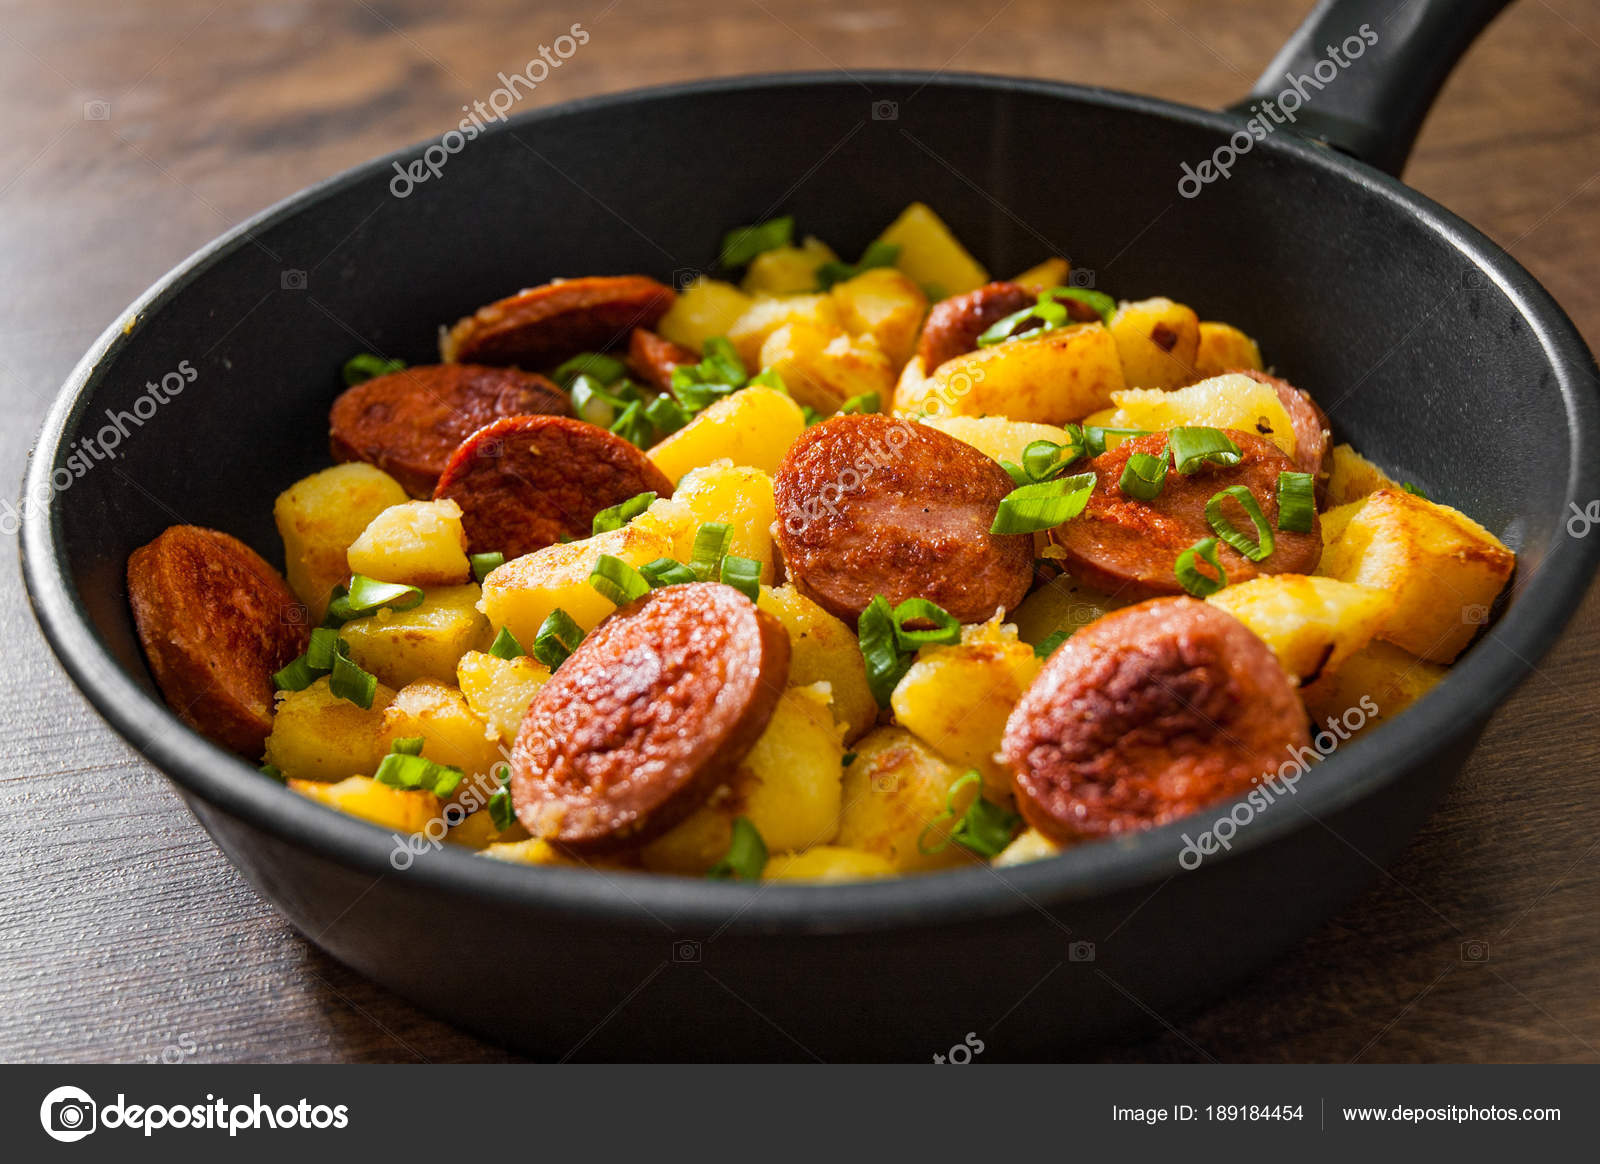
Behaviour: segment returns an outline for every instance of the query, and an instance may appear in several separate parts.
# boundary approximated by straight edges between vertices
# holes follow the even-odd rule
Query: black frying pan
[[[1013,1010],[988,1040],[987,1056],[1072,1055],[1085,1041],[1213,994],[1312,930],[1395,856],[1444,790],[1494,710],[1552,642],[1585,593],[1600,545],[1568,534],[1569,504],[1600,498],[1600,421],[1594,364],[1573,326],[1531,277],[1488,239],[1392,179],[1447,68],[1500,3],[1418,0],[1401,6],[1324,2],[1256,89],[1270,97],[1367,22],[1379,36],[1298,113],[1216,174],[1242,118],[1041,81],[891,72],[730,79],[596,99],[532,113],[489,131],[398,200],[389,183],[422,147],[374,162],[296,196],[229,234],[166,276],[84,357],[49,417],[30,468],[24,568],[37,613],[66,667],[108,720],[173,779],[204,826],[264,896],[330,954],[478,1034],[539,1054],[636,1057],[925,1057]],[[708,261],[724,228],[782,211],[854,254],[911,198],[929,201],[1000,275],[1059,252],[1120,298],[1168,294],[1260,337],[1270,361],[1326,406],[1342,439],[1488,525],[1521,554],[1506,608],[1440,687],[1403,716],[1339,752],[1193,874],[1177,864],[1185,822],[1002,873],[982,869],[853,886],[771,888],[501,865],[456,850],[425,854],[404,874],[392,870],[385,833],[296,797],[183,727],[155,695],[135,640],[122,580],[127,554],[176,520],[225,528],[274,557],[273,494],[328,460],[323,435],[340,361],[362,348],[426,362],[437,326],[512,290],[560,275],[639,271],[665,278]],[[187,359],[198,379],[120,443],[119,457],[49,490],[75,445]],[[1178,181],[1209,158],[1214,179],[1187,198]],[[1306,140],[1298,127],[1377,164]]]

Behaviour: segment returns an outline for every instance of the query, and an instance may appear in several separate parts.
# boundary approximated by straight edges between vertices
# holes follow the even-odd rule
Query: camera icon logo
[[[699,940],[683,939],[674,942],[672,948],[672,958],[675,963],[699,963],[702,959],[702,944]]]
[[[879,100],[873,102],[871,106],[871,120],[876,121],[898,121],[898,103],[890,100]]]
[[[1068,952],[1068,961],[1078,963],[1090,963],[1095,961],[1096,953],[1096,947],[1094,941],[1080,940],[1069,943]]]
[[[55,1088],[46,1095],[40,1107],[40,1118],[43,1129],[52,1138],[61,1142],[74,1142],[82,1139],[97,1129],[97,1104],[83,1089],[68,1085]]]
[[[1489,943],[1481,940],[1469,940],[1461,943],[1460,960],[1465,963],[1486,963],[1489,959]]]
[[[1075,288],[1084,289],[1094,289],[1096,282],[1096,274],[1093,269],[1083,268],[1073,268],[1068,275],[1068,285]]]
[[[305,625],[310,622],[309,609],[303,603],[291,603],[280,608],[280,621],[286,625]]]
[[[1463,271],[1462,280],[1464,288],[1472,290],[1482,289],[1488,286],[1487,278],[1482,271],[1476,268],[1470,268]]]
[[[1482,626],[1487,623],[1489,618],[1489,608],[1481,604],[1470,604],[1462,607],[1462,620],[1465,624]]]
[[[103,100],[91,100],[84,103],[83,108],[83,120],[88,121],[109,121],[111,117],[111,105],[109,101]]]
[[[701,278],[701,272],[694,268],[682,267],[674,270],[672,277],[672,284],[677,291],[682,292],[687,290]]]
[[[280,285],[282,290],[306,290],[308,284],[307,271],[300,269],[287,269],[281,272]]]

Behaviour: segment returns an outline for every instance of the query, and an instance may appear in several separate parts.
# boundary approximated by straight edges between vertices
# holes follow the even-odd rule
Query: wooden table
[[[13,498],[31,438],[55,389],[85,346],[148,282],[225,228],[305,184],[454,124],[461,107],[578,20],[593,38],[529,104],[717,73],[889,65],[1060,77],[1215,107],[1243,94],[1310,0],[1137,0],[1095,7],[1042,0],[620,0],[552,6],[470,0],[263,0],[247,5],[207,0],[7,0],[0,7],[0,271],[0,477]],[[6,665],[0,681],[0,815],[7,836],[0,862],[0,1059],[451,1061],[504,1058],[337,965],[290,931],[217,853],[158,774],[105,727],[63,675],[34,625],[8,552],[0,598]],[[1569,634],[1494,721],[1454,792],[1397,866],[1314,938],[1218,1004],[1148,1041],[1094,1052],[1110,1060],[1600,1060],[1600,728],[1591,683],[1600,649],[1600,603],[1593,594]],[[1522,0],[1474,48],[1444,92],[1407,173],[1412,184],[1483,228],[1543,280],[1594,344],[1600,323],[1600,9],[1585,0]],[[1488,942],[1488,961],[1463,961],[1463,942]]]

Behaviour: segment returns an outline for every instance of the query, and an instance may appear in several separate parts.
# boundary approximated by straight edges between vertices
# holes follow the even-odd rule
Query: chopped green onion
[[[637,447],[646,448],[655,443],[655,431],[645,415],[644,405],[637,400],[627,404],[609,427],[609,431],[621,437]]]
[[[636,495],[621,503],[602,510],[595,515],[592,522],[592,535],[597,535],[624,527],[632,520],[644,512],[657,499],[656,492],[644,492]]]
[[[1034,646],[1034,652],[1039,659],[1047,659],[1061,644],[1071,637],[1072,631],[1068,630],[1057,630],[1047,636]]]
[[[1021,821],[1020,816],[983,797],[979,771],[970,769],[948,787],[945,810],[924,828],[918,839],[918,850],[925,855],[937,853],[954,843],[986,859],[994,858],[1010,844]],[[980,789],[958,821],[937,844],[930,848],[925,843],[928,833],[957,816],[954,803],[961,790],[977,784]]]
[[[258,768],[262,774],[280,783],[286,783],[286,778],[281,769],[276,765],[269,763],[265,763]]]
[[[841,760],[841,767],[848,767],[857,759],[858,753],[854,751],[843,753]]]
[[[868,392],[847,398],[840,406],[837,412],[842,415],[855,413],[864,414],[877,413],[880,409],[880,395],[876,392]]]
[[[1172,455],[1174,468],[1186,475],[1195,473],[1207,463],[1229,466],[1238,465],[1241,459],[1241,450],[1222,430],[1200,426],[1175,427],[1168,432],[1168,447]]]
[[[1065,298],[1084,303],[1093,309],[1108,327],[1115,310],[1115,302],[1105,293],[1086,289],[1058,286],[1038,293],[1036,303],[1012,313],[995,322],[978,336],[976,343],[980,348],[1015,340],[1029,338],[1077,323],[1060,301]],[[1030,321],[1037,321],[1036,326],[1022,327]]]
[[[1135,453],[1128,458],[1119,482],[1119,487],[1124,494],[1145,501],[1154,500],[1162,491],[1168,467],[1168,451],[1164,448],[1161,454]]]
[[[450,797],[464,778],[463,770],[426,759],[418,754],[391,752],[382,759],[373,778],[378,783],[408,791],[421,790],[430,792],[442,799]]]
[[[398,611],[412,610],[424,600],[424,592],[416,586],[382,581],[357,573],[352,578],[344,595],[335,597],[329,607],[330,613],[338,606],[341,623],[385,607]]]
[[[505,832],[516,822],[510,790],[502,786],[489,796],[486,806],[490,814],[491,820],[497,832]]]
[[[719,264],[725,268],[734,268],[746,265],[761,253],[789,245],[793,236],[794,220],[792,216],[782,216],[762,223],[734,228],[724,235],[720,249]]]
[[[901,602],[892,612],[896,645],[900,651],[914,653],[920,646],[933,644],[950,645],[960,642],[960,621],[929,599],[914,596]],[[909,629],[907,623],[924,620],[933,624],[931,629]]]
[[[326,672],[315,669],[310,666],[305,655],[301,655],[273,674],[272,679],[276,689],[282,691],[300,691],[308,687]]]
[[[1070,299],[1083,303],[1096,311],[1105,325],[1109,327],[1116,310],[1116,302],[1110,295],[1092,289],[1060,286],[1043,291],[1040,297],[1041,303],[1050,300]]]
[[[1222,590],[1227,584],[1227,576],[1217,556],[1218,538],[1210,537],[1201,540],[1179,554],[1175,564],[1175,575],[1182,586],[1189,594],[1203,598]],[[1196,565],[1197,557],[1210,564],[1216,572],[1215,578],[1202,573]]]
[[[640,567],[640,572],[653,588],[696,582],[697,577],[692,569],[672,558],[663,557],[654,560]]]
[[[1208,500],[1205,507],[1206,516],[1217,537],[1251,561],[1259,562],[1271,555],[1275,547],[1275,541],[1270,526],[1251,491],[1245,485],[1234,485],[1219,491]],[[1232,497],[1240,504],[1256,529],[1256,539],[1252,539],[1235,528],[1222,511],[1222,502],[1225,497]]]
[[[1278,528],[1287,532],[1308,533],[1312,530],[1315,519],[1314,486],[1312,474],[1299,472],[1281,471],[1277,482]]]
[[[678,365],[672,372],[671,387],[680,404],[690,413],[701,411],[716,400],[725,397],[745,385],[749,374],[726,337],[711,337],[703,345],[701,362],[693,365]]]
[[[1018,326],[1026,321],[1036,318],[1036,306],[1029,306],[1006,316],[994,323],[977,337],[976,343],[978,347],[988,347],[1014,339],[1019,339],[1047,330],[1046,324],[1017,333]]]
[[[350,388],[371,379],[404,370],[407,366],[404,361],[397,359],[387,359],[370,353],[362,353],[348,359],[342,367],[342,378],[345,385]]]
[[[1092,472],[1020,486],[1002,499],[990,531],[994,534],[1020,534],[1053,528],[1079,515],[1085,508],[1095,488],[1096,478]]]
[[[876,595],[858,618],[858,643],[866,668],[869,688],[880,707],[888,707],[894,690],[911,666],[912,658],[899,650],[893,612],[883,595]]]
[[[504,553],[498,552],[486,552],[469,555],[469,562],[474,579],[479,583],[483,582],[487,575],[505,563]]]
[[[579,419],[600,427],[609,427],[616,419],[619,411],[625,406],[622,400],[608,391],[595,379],[586,375],[578,375],[573,379],[569,388],[570,399],[574,413]]]
[[[425,744],[425,736],[416,736],[414,737],[399,737],[392,740],[390,746],[390,752],[408,755],[420,755]]]
[[[1111,436],[1120,436],[1130,438],[1149,435],[1149,431],[1144,429],[1083,425],[1081,430],[1085,451],[1088,456],[1097,457],[1107,452],[1107,438]]]
[[[1429,496],[1423,488],[1409,481],[1402,483],[1401,487],[1404,492],[1423,498],[1425,500],[1430,500]]]
[[[768,851],[758,829],[743,815],[734,818],[729,848],[724,856],[707,873],[707,878],[754,881],[759,879],[768,859]]]
[[[644,415],[654,429],[659,439],[679,430],[689,423],[691,417],[689,413],[678,401],[667,395],[654,397],[644,408]]]
[[[492,643],[488,653],[497,658],[509,661],[521,657],[526,654],[520,643],[508,627],[502,626]]]
[[[848,281],[867,270],[894,266],[901,251],[900,245],[875,241],[867,247],[858,263],[852,265],[836,260],[827,261],[818,267],[816,273],[819,289],[825,291],[840,282]]]
[[[1006,460],[998,462],[1011,478],[1014,484],[1019,487],[1032,483],[1027,473],[1019,464]]]
[[[719,579],[722,583],[733,586],[753,602],[759,600],[761,563],[756,560],[729,554],[723,557],[720,568]]]
[[[600,385],[609,385],[625,377],[628,370],[626,363],[621,359],[607,354],[588,352],[571,357],[558,366],[549,376],[564,389],[570,388],[574,380],[580,375],[590,377]]]
[[[355,704],[365,710],[370,709],[376,692],[377,680],[375,676],[365,671],[346,654],[341,639],[340,650],[336,653],[329,682],[330,693]]]
[[[1070,442],[1065,445],[1046,440],[1038,440],[1029,443],[1023,451],[1021,467],[1029,481],[1038,482],[1045,481],[1057,476],[1076,460],[1083,452],[1081,442]]]
[[[693,543],[689,565],[698,580],[705,581],[715,576],[719,571],[721,562],[728,552],[732,536],[732,527],[728,523],[712,522],[700,525]]]
[[[581,643],[585,635],[580,626],[562,609],[557,607],[548,615],[537,630],[532,654],[535,659],[553,671],[560,667]]]
[[[307,665],[319,674],[326,674],[332,670],[339,645],[338,633],[336,629],[319,627],[311,632],[308,648],[304,656]]]
[[[634,567],[615,556],[602,554],[598,559],[589,579],[590,586],[616,605],[620,607],[648,593],[651,588],[650,584]]]
[[[808,405],[802,405],[801,408],[805,426],[809,428],[819,423],[826,418],[815,409]]]
[[[745,386],[765,386],[787,394],[788,390],[786,385],[778,371],[773,368],[766,368],[748,379]]]

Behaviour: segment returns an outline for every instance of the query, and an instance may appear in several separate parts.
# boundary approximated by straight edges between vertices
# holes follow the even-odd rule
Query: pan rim
[[[390,867],[391,839],[382,829],[312,802],[259,777],[250,764],[201,738],[127,675],[95,636],[63,555],[58,494],[25,516],[20,539],[24,579],[36,616],[62,664],[98,712],[186,794],[281,841],[354,870],[405,879],[414,891],[426,890],[605,925],[743,933],[863,933],[961,923],[1059,906],[1161,882],[1176,874],[1181,833],[1196,826],[1192,818],[1135,835],[1069,849],[1057,857],[998,871],[987,866],[843,885],[738,885],[665,875],[512,865],[448,846],[419,858],[404,874]],[[1600,539],[1572,539],[1563,527],[1540,569],[1527,578],[1524,591],[1428,698],[1327,759],[1335,770],[1297,793],[1294,813],[1266,814],[1208,862],[1235,861],[1368,796],[1488,717],[1533,669],[1582,602],[1600,555]],[[1496,282],[1537,338],[1568,412],[1572,466],[1566,500],[1600,497],[1600,403],[1592,387],[1600,377],[1579,332],[1545,290],[1509,254],[1457,216],[1387,175],[1298,136],[1272,135],[1259,148],[1326,171],[1373,197],[1395,203]],[[989,74],[858,69],[847,76],[829,72],[766,73],[660,85],[589,97],[519,114],[487,132],[506,133],[560,118],[649,102],[754,90],[872,85],[1020,92],[1177,121],[1227,134],[1243,125],[1237,116],[1097,87]],[[391,152],[300,190],[235,226],[164,274],[107,328],[69,374],[47,415],[27,468],[24,497],[47,481],[95,388],[126,342],[125,321],[143,321],[261,230],[304,212],[351,185],[418,155],[428,140]]]

